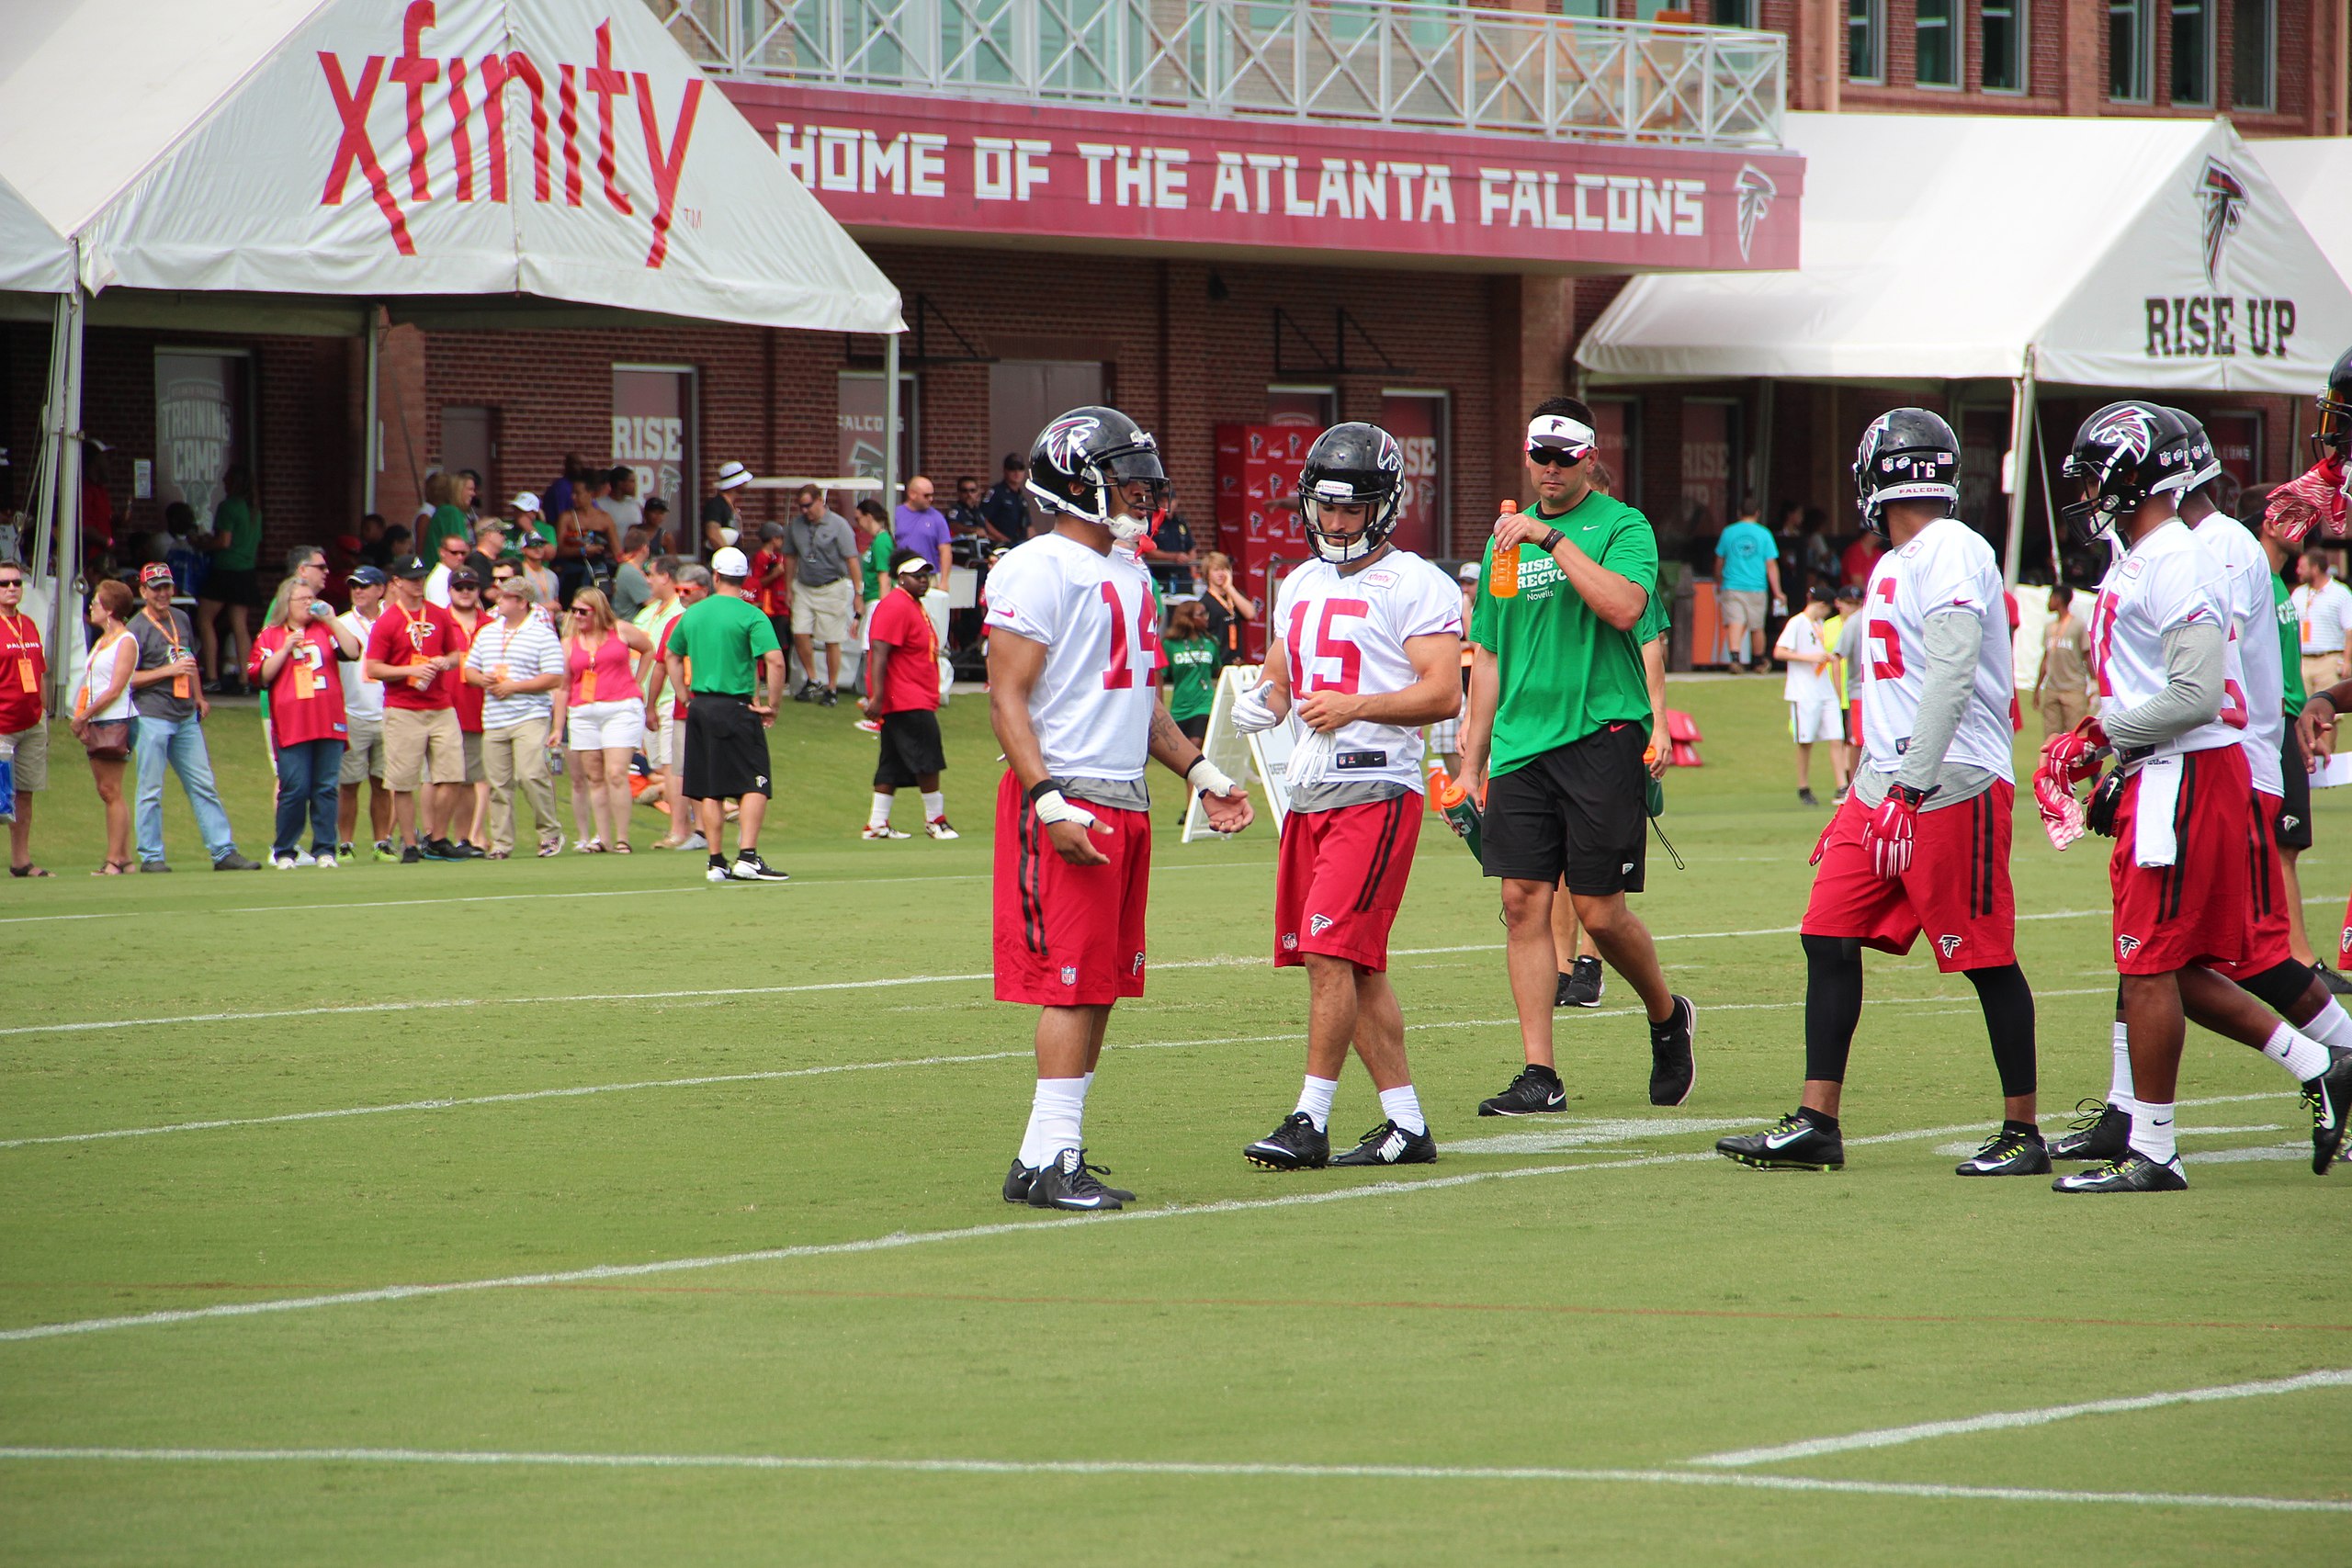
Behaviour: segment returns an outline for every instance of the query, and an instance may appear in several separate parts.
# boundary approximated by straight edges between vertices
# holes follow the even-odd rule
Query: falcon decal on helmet
[[[1136,539],[1149,528],[1153,513],[1164,502],[1169,485],[1155,440],[1125,413],[1105,406],[1087,406],[1069,411],[1048,423],[1033,445],[1027,490],[1051,513],[1068,514],[1109,528],[1116,540]]]
[[[1306,456],[1296,491],[1304,533],[1318,558],[1334,565],[1362,559],[1379,550],[1394,531],[1403,504],[1402,449],[1394,437],[1383,428],[1363,422],[1338,423],[1318,436]],[[1324,506],[1361,506],[1367,510],[1363,530],[1351,535],[1328,531],[1321,525]]]

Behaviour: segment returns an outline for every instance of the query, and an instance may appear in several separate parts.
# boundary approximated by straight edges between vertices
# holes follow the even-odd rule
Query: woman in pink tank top
[[[653,646],[646,634],[632,625],[617,622],[604,592],[586,587],[575,595],[568,615],[564,640],[567,678],[554,717],[571,750],[571,764],[594,822],[583,822],[582,851],[629,853],[628,827],[632,796],[628,785],[631,757],[645,735],[644,700],[637,674],[639,660],[650,655]]]

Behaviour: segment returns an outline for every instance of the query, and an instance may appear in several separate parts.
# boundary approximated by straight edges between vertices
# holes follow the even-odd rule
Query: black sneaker
[[[1310,1117],[1304,1111],[1294,1111],[1271,1134],[1244,1147],[1244,1158],[1261,1168],[1282,1171],[1324,1168],[1330,1161],[1328,1133],[1316,1128]]]
[[[420,841],[421,858],[427,861],[441,862],[456,861],[463,858],[456,847],[444,839],[426,838]]]
[[[1797,797],[1801,805],[1808,807],[1817,807],[1818,801],[1812,790],[1808,788],[1800,789],[1797,793]]]
[[[789,873],[768,865],[754,850],[740,850],[729,872],[733,881],[784,882],[789,880]]]
[[[1516,1116],[1565,1111],[1566,1100],[1563,1084],[1554,1068],[1529,1063],[1500,1095],[1482,1100],[1477,1111],[1480,1116]]]
[[[2346,1138],[2347,1111],[2352,1111],[2352,1055],[2335,1058],[2326,1073],[2303,1084],[2301,1099],[2312,1115],[2312,1168],[2315,1175],[2325,1175],[2339,1153]]]
[[[211,863],[215,872],[228,872],[263,869],[262,864],[248,858],[233,849]]]
[[[1650,1103],[1661,1107],[1679,1106],[1686,1101],[1695,1083],[1695,1065],[1692,1047],[1695,1021],[1695,1005],[1689,998],[1675,994],[1671,998],[1674,1010],[1667,1023],[1651,1025],[1653,1065],[1649,1089]]]
[[[417,844],[411,843],[404,846],[400,852],[400,862],[403,864],[419,864],[425,857],[423,852]]]
[[[1037,1172],[1034,1168],[1024,1166],[1016,1156],[1011,1166],[1003,1185],[1003,1199],[1007,1203],[1024,1204],[1028,1202]],[[1123,1203],[1133,1201],[1135,1194],[1125,1190],[1106,1186],[1104,1190]]]
[[[2313,972],[2332,995],[2340,996],[2352,995],[2352,977],[2347,977],[2322,960],[2312,964]]]
[[[1435,1163],[1438,1150],[1429,1132],[1410,1133],[1389,1119],[1365,1134],[1355,1147],[1330,1159],[1332,1167],[1386,1166]]]
[[[2185,1190],[2188,1185],[2178,1157],[2161,1165],[2137,1151],[2127,1147],[2123,1156],[2088,1170],[2060,1177],[2052,1182],[2053,1191],[2090,1193]]]
[[[1842,1137],[1838,1132],[1824,1130],[1801,1114],[1792,1113],[1761,1133],[1727,1136],[1715,1143],[1716,1152],[1738,1163],[1760,1169],[1842,1170],[1843,1163]]]
[[[2086,1161],[2104,1164],[2120,1160],[2127,1154],[2131,1122],[2129,1112],[2103,1101],[2086,1099],[2078,1102],[2073,1130],[2048,1145],[2049,1156],[2054,1160]]]
[[[1133,1195],[1123,1198],[1096,1179],[1096,1173],[1104,1168],[1087,1164],[1082,1148],[1067,1148],[1033,1174],[1027,1201],[1030,1206],[1077,1212],[1100,1212],[1119,1210]]]
[[[2005,1127],[1995,1132],[1973,1156],[1955,1167],[1955,1174],[1964,1177],[1992,1177],[2049,1174],[2052,1170],[2051,1153],[2038,1132],[2027,1133]]]
[[[1571,970],[1562,976],[1555,1006],[1571,1006],[1589,1009],[1598,1007],[1605,988],[1605,979],[1600,960],[1596,957],[1580,956],[1572,960]]]
[[[793,694],[792,700],[797,703],[809,704],[816,702],[816,689],[812,682],[804,682]]]
[[[488,852],[481,845],[469,841],[453,846],[458,858],[470,860],[486,858]]]
[[[838,693],[835,689],[829,687],[822,690],[816,700],[819,705],[826,707],[832,707],[838,705]]]

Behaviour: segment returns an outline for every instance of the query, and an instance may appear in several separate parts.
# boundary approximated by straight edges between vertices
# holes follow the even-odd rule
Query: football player
[[[2188,471],[2179,493],[2179,516],[2222,576],[2235,680],[2245,725],[2234,732],[2245,753],[2255,798],[2249,851],[2255,876],[2248,892],[2250,921],[2245,956],[2236,963],[2213,965],[2299,1030],[2339,1054],[2352,1047],[2352,1020],[2312,968],[2291,957],[2289,928],[2293,897],[2280,849],[2283,834],[2298,828],[2308,844],[2308,774],[2285,725],[2285,668],[2277,626],[2276,575],[2262,547],[2245,526],[2220,511],[2213,499],[2213,483],[2223,471],[2201,423],[2179,410],[2159,409],[2162,438],[2181,454],[2171,468]],[[2106,1103],[2085,1102],[2082,1125],[2052,1145],[2052,1157],[2108,1162],[2125,1156],[2133,1083],[2120,996],[2113,1032],[2111,1088]],[[2286,802],[2294,785],[2301,785],[2301,805],[2290,827]],[[2294,750],[2290,765],[2284,760],[2282,748]]]
[[[1945,420],[1924,409],[1900,408],[1883,414],[1866,430],[1852,468],[1864,528],[1888,541],[1872,570],[1862,611],[1863,762],[1815,852],[1815,879],[1800,931],[1808,970],[1805,1026],[1806,1073],[1798,1109],[1766,1131],[1720,1139],[1718,1152],[1755,1168],[1841,1169],[1840,1092],[1865,991],[1862,947],[1905,954],[1924,931],[1939,971],[1964,975],[1979,995],[2002,1092],[2002,1122],[1974,1156],[1955,1168],[1962,1177],[2046,1174],[2051,1161],[2036,1122],[2035,1011],[2031,993],[2014,955],[2015,909],[2008,866],[2014,787],[2009,706],[2013,693],[2011,639],[2000,568],[1985,540],[1957,515],[1960,442]]]
[[[2053,1188],[2065,1192],[2176,1191],[2187,1186],[2174,1135],[2177,1079],[2187,1019],[2262,1050],[2302,1082],[2314,1116],[2314,1170],[2324,1173],[2343,1141],[2346,1100],[2352,1095],[2352,1058],[2333,1065],[2325,1046],[2276,1019],[2217,967],[2261,961],[2263,952],[2250,933],[2256,892],[2251,855],[2256,804],[2246,748],[2238,740],[2248,721],[2242,679],[2233,674],[2231,583],[2179,518],[2177,497],[2196,472],[2174,420],[2150,402],[2124,401],[2104,406],[2081,425],[2061,474],[2076,496],[2062,511],[2086,544],[2113,532],[2124,549],[2103,580],[2092,622],[2102,714],[2046,744],[2038,781],[2067,789],[2095,775],[2110,747],[2118,764],[2093,794],[2092,826],[2112,833],[2113,941],[2130,1070],[2124,1151],[2096,1169],[2058,1178]]]
[[[1302,523],[1314,557],[1283,580],[1271,626],[1264,680],[1235,704],[1236,727],[1246,733],[1270,728],[1295,715],[1307,732],[1292,755],[1288,810],[1282,827],[1276,886],[1274,965],[1306,967],[1310,984],[1306,1072],[1295,1110],[1268,1135],[1243,1149],[1249,1162],[1271,1170],[1430,1163],[1437,1151],[1409,1076],[1399,1006],[1385,973],[1388,936],[1409,874],[1423,813],[1420,727],[1458,716],[1463,599],[1454,582],[1422,558],[1390,543],[1404,500],[1402,447],[1387,431],[1354,422],[1328,429],[1308,451],[1297,490]],[[1340,1076],[1352,1043],[1377,1089],[1385,1118],[1351,1149],[1331,1157],[1328,1126]]]
[[[1114,1002],[1144,992],[1149,853],[1148,761],[1156,757],[1202,795],[1210,826],[1227,833],[1245,829],[1253,815],[1245,792],[1180,733],[1153,680],[1159,653],[1148,572],[1114,545],[1139,537],[1168,484],[1154,439],[1117,410],[1091,405],[1061,414],[1035,439],[1027,486],[1054,526],[1004,554],[989,573],[987,614],[990,722],[1009,765],[999,790],[994,855],[993,971],[998,999],[1037,1005],[1035,1090],[1027,1131],[1002,1188],[1005,1201],[1074,1212],[1116,1210],[1134,1194],[1104,1186],[1084,1157],[1082,1114]]]

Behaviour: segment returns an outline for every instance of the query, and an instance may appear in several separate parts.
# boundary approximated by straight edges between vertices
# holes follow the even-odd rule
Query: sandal
[[[609,852],[625,855],[633,853],[633,847],[626,842],[614,845]]]
[[[101,869],[89,874],[95,877],[105,876],[119,876],[127,874],[130,869],[130,863],[107,861],[102,863]]]
[[[9,869],[10,876],[19,878],[36,877],[44,878],[51,877],[52,874],[47,870],[36,864],[29,863],[21,867],[12,865]]]

